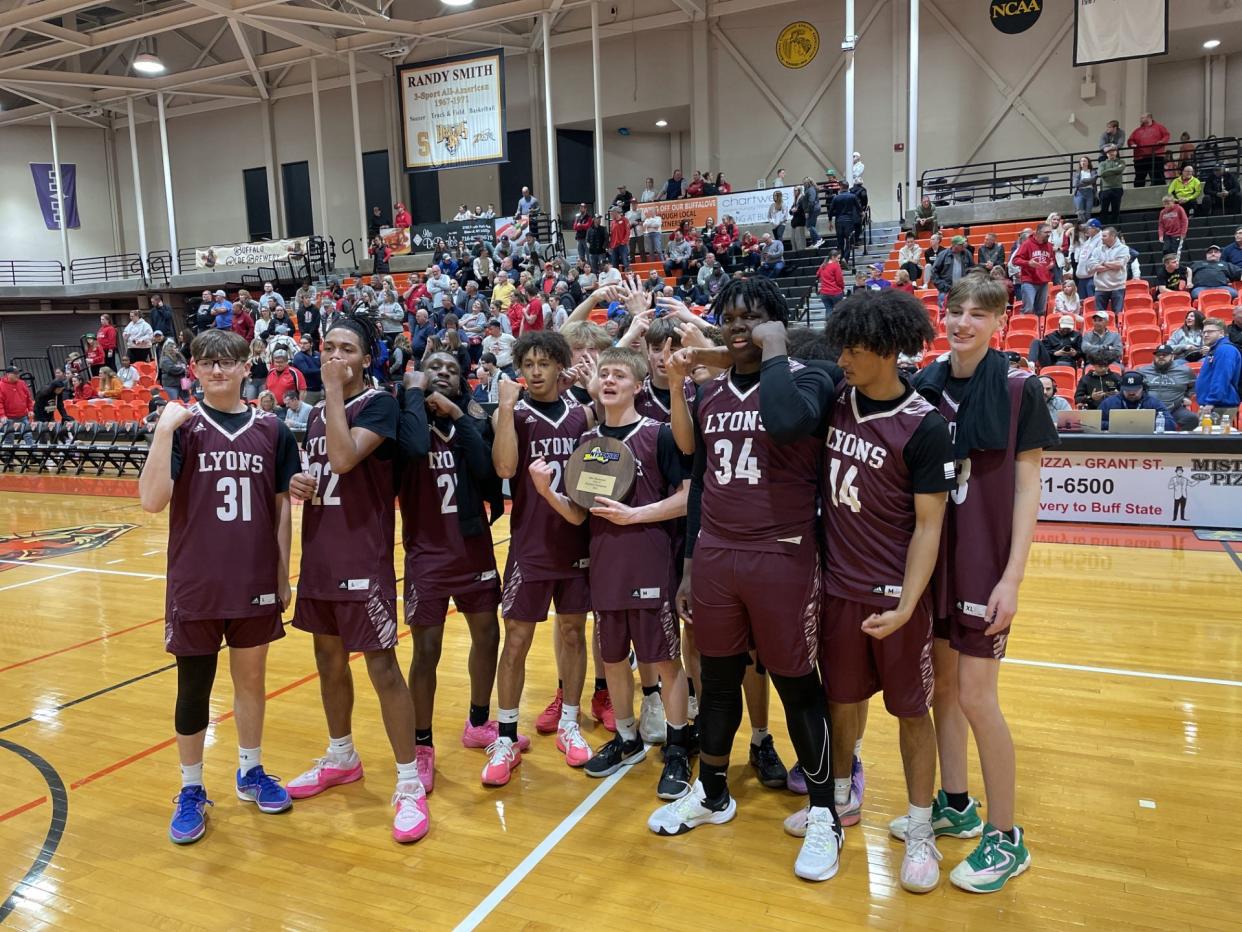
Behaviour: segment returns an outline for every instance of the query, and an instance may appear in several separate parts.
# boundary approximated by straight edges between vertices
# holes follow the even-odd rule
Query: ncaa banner
[[[61,198],[68,221],[66,229],[81,228],[76,199],[76,164],[61,162],[59,176],[51,163],[30,163],[35,188],[45,225],[48,230],[60,230],[61,226],[56,193],[57,184],[61,184]]]
[[[1078,66],[1168,54],[1168,0],[1075,0],[1075,28],[1074,65]]]
[[[507,137],[505,125],[504,56],[502,48],[488,51],[401,66],[397,71],[399,103],[401,108],[403,149],[406,171],[428,171],[507,161]]]
[[[195,250],[195,268],[200,269],[209,269],[258,266],[272,263],[277,260],[299,260],[305,257],[306,247],[306,239],[287,239],[252,243],[211,246]]]

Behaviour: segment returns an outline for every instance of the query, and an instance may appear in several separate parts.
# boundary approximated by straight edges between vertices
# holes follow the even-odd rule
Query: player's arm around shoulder
[[[139,490],[142,509],[149,513],[160,513],[169,503],[173,493],[173,476],[172,455],[175,435],[180,426],[192,416],[190,409],[179,404],[169,404],[164,407],[157,424],[139,480]]]

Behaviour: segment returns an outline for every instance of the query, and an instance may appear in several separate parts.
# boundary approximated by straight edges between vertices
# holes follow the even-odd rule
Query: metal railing
[[[71,261],[69,270],[71,283],[138,279],[145,281],[146,272],[142,258],[137,252],[114,255],[76,258]]]
[[[59,260],[0,260],[0,286],[19,286],[39,284],[65,284],[65,267]]]
[[[930,197],[936,206],[1024,197],[1073,194],[1080,158],[1087,155],[1095,169],[1102,156],[1099,149],[928,169],[921,173],[918,183],[923,195]],[[1195,166],[1196,176],[1205,181],[1212,166],[1219,165],[1237,175],[1242,164],[1242,145],[1236,136],[1167,142],[1150,185],[1164,187],[1169,184],[1164,167],[1171,162],[1179,170],[1184,163]],[[1136,182],[1134,148],[1124,147],[1119,150],[1119,158],[1126,164],[1122,183],[1129,188]]]

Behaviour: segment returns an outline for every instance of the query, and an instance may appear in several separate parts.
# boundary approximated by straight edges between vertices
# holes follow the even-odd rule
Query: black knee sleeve
[[[818,675],[814,672],[796,677],[788,677],[772,673],[771,678],[784,707],[790,737],[805,775],[811,805],[833,808],[833,791],[831,767],[831,728],[824,691]]]
[[[196,656],[177,656],[178,683],[175,710],[175,731],[181,735],[193,735],[208,727],[210,716],[210,698],[217,666],[218,654]]]
[[[700,662],[701,691],[697,723],[700,731],[700,746],[702,752],[711,756],[727,757],[742,718],[743,708],[742,685],[749,659],[745,653],[728,657],[716,657],[702,656]]]

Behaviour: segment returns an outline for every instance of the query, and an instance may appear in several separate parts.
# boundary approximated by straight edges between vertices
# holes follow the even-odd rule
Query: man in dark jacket
[[[1208,214],[1236,214],[1242,211],[1242,195],[1237,178],[1219,163],[1212,167],[1204,186],[1204,201]]]
[[[1120,392],[1103,399],[1098,408],[1102,412],[1101,427],[1108,430],[1110,412],[1118,410],[1154,410],[1157,418],[1163,418],[1166,431],[1175,431],[1177,427],[1166,406],[1157,398],[1147,391],[1143,375],[1135,370],[1124,373],[1120,382]]]
[[[828,209],[829,219],[835,223],[837,247],[849,267],[853,267],[853,249],[854,233],[862,220],[861,205],[857,196],[849,190],[843,190],[832,198]]]
[[[1082,336],[1076,329],[1074,316],[1064,314],[1059,320],[1059,328],[1032,342],[1030,357],[1038,369],[1051,365],[1070,365],[1076,367],[1081,366],[1082,356]]]
[[[967,246],[967,241],[964,236],[953,236],[950,249],[942,251],[937,257],[932,268],[932,282],[939,292],[939,301],[942,307],[949,291],[975,265]]]
[[[1098,410],[1102,402],[1108,397],[1117,393],[1120,387],[1120,380],[1116,373],[1110,371],[1109,360],[1096,357],[1088,360],[1090,366],[1078,383],[1075,393],[1075,402],[1092,410]]]
[[[599,274],[600,264],[607,254],[609,238],[609,231],[603,223],[603,217],[597,213],[594,218],[591,226],[586,233],[586,240],[588,252],[588,259],[592,272]]]
[[[161,296],[153,293],[150,297],[149,321],[153,331],[161,331],[167,338],[175,339],[176,331],[174,319],[171,310],[165,305]]]

